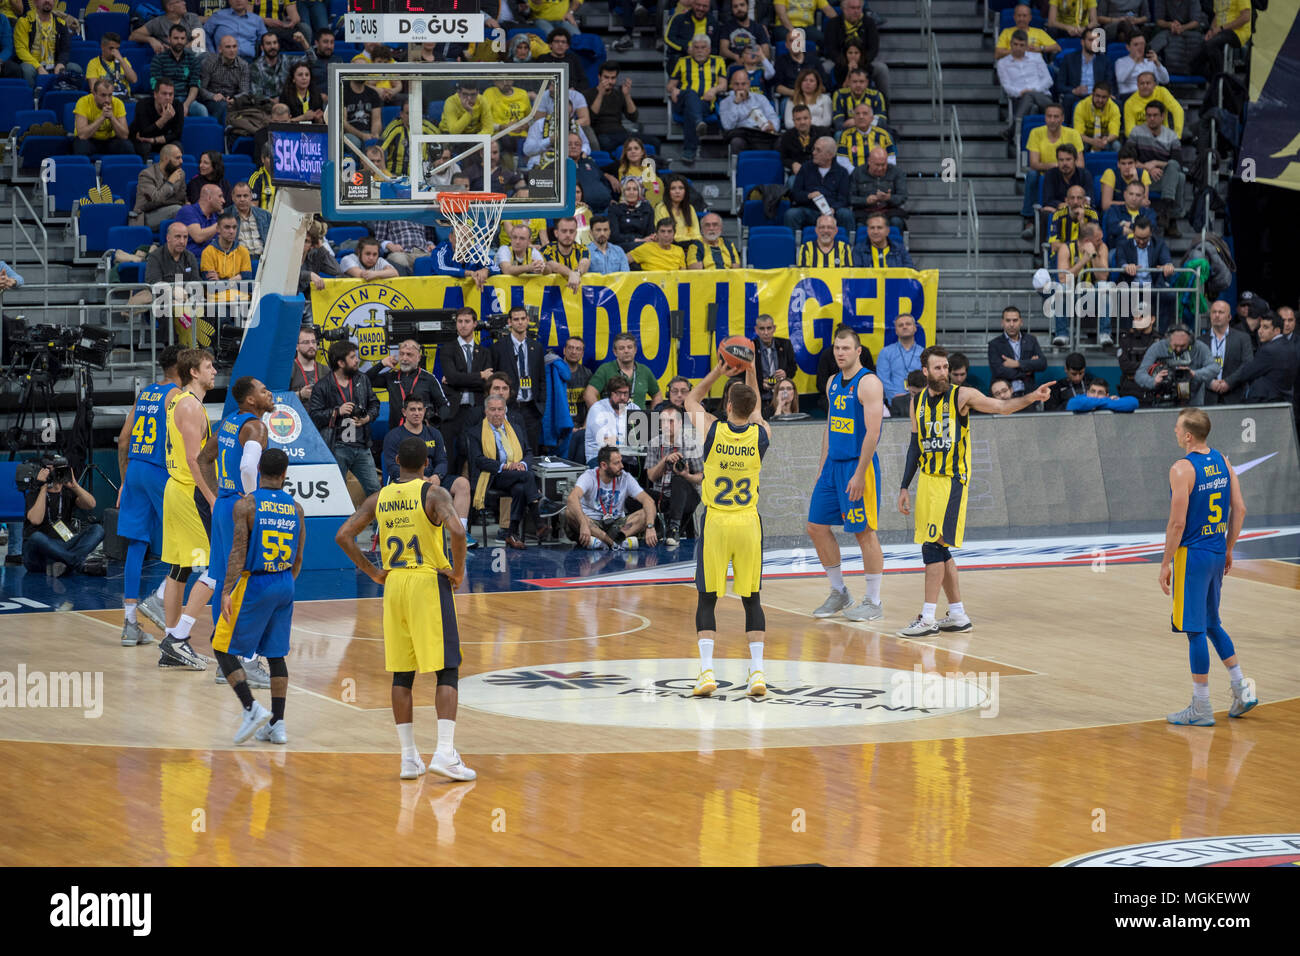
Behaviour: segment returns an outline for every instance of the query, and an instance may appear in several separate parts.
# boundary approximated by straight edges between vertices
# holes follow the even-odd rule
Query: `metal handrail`
[[[973,180],[966,180],[967,191],[966,200],[967,265],[969,269],[980,254],[980,234],[979,215],[976,201],[974,184]]]
[[[929,87],[932,115],[932,120],[936,122],[940,121],[944,106],[942,66],[939,57],[936,36],[931,32],[928,39],[927,76]]]
[[[950,184],[949,197],[961,199],[962,193],[962,188],[964,164],[964,144],[959,121],[958,112],[956,104],[951,104],[949,122],[946,133],[951,157],[955,162],[955,177],[954,182]]]
[[[918,0],[918,11],[921,22],[921,36],[928,37],[932,32],[932,7],[931,0]]]
[[[12,235],[10,264],[14,265],[17,259],[18,246],[17,239],[19,230],[37,258],[42,269],[42,275],[46,282],[42,285],[45,290],[43,305],[48,310],[49,264],[48,233],[42,221],[24,194],[19,189],[10,187],[11,202],[11,223],[14,228]],[[20,199],[40,233],[41,239],[41,248],[37,247],[34,239],[22,222],[18,205]]]

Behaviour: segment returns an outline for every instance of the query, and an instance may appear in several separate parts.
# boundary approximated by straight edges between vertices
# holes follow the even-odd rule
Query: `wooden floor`
[[[378,600],[301,602],[295,611],[287,747],[229,742],[239,711],[234,696],[206,673],[159,671],[155,649],[119,647],[120,611],[6,616],[0,670],[103,672],[103,714],[89,718],[79,709],[0,710],[0,864],[784,864],[1042,865],[1107,847],[1177,838],[1300,831],[1294,786],[1300,671],[1296,655],[1296,568],[1279,561],[1242,562],[1224,582],[1224,621],[1264,703],[1243,720],[1226,719],[1227,681],[1216,665],[1210,679],[1219,721],[1215,728],[1175,728],[1162,719],[1190,698],[1185,640],[1171,632],[1154,565],[968,572],[962,576],[965,604],[977,623],[972,634],[917,643],[889,636],[917,612],[921,578],[903,573],[886,577],[884,632],[842,621],[816,621],[806,613],[824,598],[824,581],[781,580],[764,583],[772,698],[764,704],[690,701],[651,682],[666,676],[675,688],[694,676],[693,591],[677,585],[463,595],[456,598],[465,654],[457,748],[480,776],[473,784],[399,780]],[[830,709],[862,697],[844,675],[954,674],[991,692],[979,706],[939,707],[898,718],[897,710]],[[719,604],[718,677],[743,682],[745,667],[739,601]],[[436,738],[430,677],[416,682],[416,738],[427,756]]]

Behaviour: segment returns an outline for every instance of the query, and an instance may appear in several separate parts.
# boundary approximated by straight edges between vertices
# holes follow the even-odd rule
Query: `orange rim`
[[[441,192],[436,195],[441,210],[457,214],[464,214],[472,203],[502,202],[507,198],[505,194],[490,192],[473,192],[460,191],[456,192]]]

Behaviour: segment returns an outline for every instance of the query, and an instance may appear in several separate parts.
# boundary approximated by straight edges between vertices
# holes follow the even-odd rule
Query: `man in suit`
[[[1146,286],[1147,291],[1166,288],[1175,268],[1165,240],[1154,235],[1151,220],[1144,214],[1133,221],[1129,237],[1120,240],[1116,248],[1114,265],[1118,271],[1117,280],[1135,286]],[[1172,316],[1173,308],[1168,298],[1153,294],[1153,305],[1160,328],[1166,326]]]
[[[523,539],[525,517],[531,515],[538,526],[539,538],[545,537],[549,530],[539,519],[538,506],[541,499],[540,481],[533,468],[533,449],[528,443],[524,421],[518,413],[507,411],[506,401],[499,395],[492,395],[484,402],[484,419],[465,432],[474,498],[474,508],[485,508],[485,493],[490,488],[511,497],[510,519],[503,536],[505,544],[510,548],[523,550],[526,546]]]
[[[774,390],[780,381],[787,378],[794,379],[797,369],[794,351],[790,339],[775,337],[775,321],[770,315],[762,314],[756,318],[755,331],[757,339],[755,361],[762,394],[762,402],[767,403],[771,401]]]
[[[450,473],[454,475],[460,472],[466,458],[466,446],[462,435],[470,420],[477,418],[486,394],[488,380],[493,372],[490,350],[474,341],[474,334],[478,319],[473,309],[465,306],[456,313],[457,340],[442,344],[438,349],[438,359],[448,406],[442,412],[443,419],[440,428],[447,446],[450,462]]]
[[[1261,347],[1251,360],[1224,378],[1210,383],[1209,388],[1220,394],[1227,394],[1247,385],[1246,403],[1293,402],[1297,365],[1296,349],[1282,337],[1283,321],[1276,313],[1269,312],[1261,317],[1258,332]]]
[[[1072,117],[1074,106],[1081,99],[1091,96],[1093,88],[1097,82],[1105,81],[1112,90],[1117,89],[1113,63],[1105,54],[1104,31],[1096,27],[1086,34],[1080,50],[1076,50],[1057,58],[1059,66],[1055,82],[1055,92],[1062,103],[1067,117]]]
[[[1239,404],[1245,401],[1245,388],[1223,389],[1218,385],[1250,362],[1255,354],[1250,335],[1245,332],[1231,327],[1232,309],[1227,300],[1219,299],[1212,304],[1210,310],[1210,328],[1201,336],[1201,340],[1207,347],[1218,369],[1214,380],[1205,394],[1205,405]]]
[[[1047,364],[1035,337],[1021,329],[1022,321],[1020,310],[1012,305],[1003,310],[1002,319],[1003,334],[991,340],[988,345],[988,357],[993,383],[1000,380],[1008,382],[1013,397],[1035,390],[1035,374],[1046,370]]]
[[[510,375],[515,398],[510,405],[511,410],[518,412],[523,422],[529,447],[535,451],[540,447],[543,414],[546,402],[546,383],[543,350],[537,341],[527,336],[529,317],[528,311],[522,305],[510,309],[508,320],[510,334],[495,341],[491,348],[491,366]]]

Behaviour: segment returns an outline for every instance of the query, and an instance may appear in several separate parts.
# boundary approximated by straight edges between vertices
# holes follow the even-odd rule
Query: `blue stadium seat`
[[[599,68],[607,59],[607,52],[602,38],[598,35],[590,33],[585,33],[572,36],[571,48],[581,61],[589,84],[592,88],[598,85],[599,73]]]
[[[73,40],[70,45],[68,63],[76,63],[85,72],[90,61],[99,55],[100,47],[98,43],[78,40]]]
[[[87,16],[84,21],[84,35],[86,40],[98,43],[103,34],[109,32],[117,33],[119,37],[127,37],[130,32],[130,14],[123,12],[96,12]]]
[[[742,226],[749,228],[760,226],[782,226],[784,214],[789,209],[791,204],[788,200],[781,200],[774,219],[767,218],[764,212],[764,203],[760,200],[745,200],[742,207],[741,222]]]
[[[127,45],[123,43],[122,55],[129,61],[137,76],[137,81],[132,86],[132,94],[140,95],[151,91],[151,63],[153,55],[152,47],[141,46],[128,50]]]
[[[254,154],[255,144],[255,139],[250,136],[240,136],[235,139],[230,147],[230,153],[233,154],[243,155],[252,158],[256,161]]]
[[[512,44],[516,36],[523,34],[530,34],[545,40],[545,33],[540,28],[534,27],[522,27],[512,29],[507,32],[507,48]]]
[[[1112,151],[1095,152],[1091,151],[1084,154],[1084,166],[1092,176],[1093,182],[1092,198],[1093,206],[1100,216],[1101,186],[1101,177],[1104,171],[1108,169],[1118,171],[1117,160],[1117,152]]]
[[[602,150],[596,150],[590,153],[590,160],[599,168],[603,168],[610,165],[614,162],[613,156],[609,152]]]
[[[108,232],[112,227],[126,225],[128,213],[128,209],[125,204],[113,203],[82,205],[74,221],[78,244],[79,259],[98,258],[109,248]]]
[[[412,272],[414,276],[430,276],[434,275],[434,256],[427,255],[413,260],[412,265]]]
[[[117,165],[101,166],[100,175],[101,184],[108,187],[111,191],[114,198],[120,198],[130,206],[134,205],[129,195],[137,185],[143,166]]]
[[[255,171],[257,167],[251,158],[238,154],[227,154],[223,157],[227,181],[232,184],[242,181],[246,181]]]
[[[108,229],[106,250],[120,250],[133,252],[140,247],[152,244],[156,238],[152,230],[144,226],[115,226]]]
[[[999,21],[998,32],[1014,26],[1014,8],[1016,4],[1011,5],[1002,9],[999,14]],[[1030,26],[1042,29],[1045,25],[1045,20],[1041,12],[1031,5],[1031,17]]]
[[[382,124],[383,128],[387,128],[390,123],[400,115],[401,109],[401,104],[396,105],[390,105],[382,107]]]
[[[143,159],[137,154],[107,154],[99,157],[99,168],[102,174],[105,169],[120,166],[126,166],[134,168],[137,172],[142,169],[145,164]]]
[[[224,152],[224,133],[222,128],[214,123],[194,123],[191,119],[187,118],[182,131],[181,147],[184,153],[196,156],[208,151]]]
[[[779,152],[770,150],[755,150],[741,153],[736,158],[733,174],[733,195],[732,210],[733,214],[741,208],[739,204],[745,201],[751,188],[755,186],[767,184],[779,184],[785,181],[785,175]]]
[[[1170,74],[1169,81],[1167,86],[1204,86],[1208,84],[1206,78],[1200,75]]]
[[[123,283],[138,284],[142,284],[144,280],[144,276],[145,262],[128,262],[117,265],[118,271],[119,281]]]
[[[17,117],[20,111],[30,111],[32,107],[32,98],[24,83],[24,88],[20,91],[8,88],[0,88],[0,136],[7,137],[17,124]]]
[[[187,183],[198,174],[198,159],[189,155],[183,155],[182,165]]]
[[[749,267],[761,269],[792,267],[796,264],[796,250],[792,231],[786,227],[758,226],[750,230],[747,243],[746,260]]]
[[[1078,37],[1063,36],[1055,39],[1057,43],[1061,48],[1061,52],[1057,57],[1062,57],[1070,53],[1075,52],[1080,50],[1082,46],[1082,39]]]
[[[56,124],[62,122],[62,118],[51,110],[26,108],[17,110],[15,114],[14,125],[19,129],[20,133],[25,131],[32,126],[47,123]]]
[[[445,100],[435,100],[429,104],[426,112],[428,117],[435,125],[441,122],[442,117],[445,106]]]
[[[1108,44],[1105,51],[1107,57],[1114,63],[1128,54],[1127,47],[1123,44],[1117,42]]]
[[[134,99],[127,99],[124,104],[124,118],[128,126],[133,122],[138,102]]]
[[[71,140],[66,136],[29,135],[23,140],[18,153],[18,169],[28,176],[34,175],[40,168],[43,160],[48,157],[69,155],[71,151]]]
[[[346,14],[348,9],[348,4],[347,0],[329,0],[328,7],[328,15],[331,22]]]
[[[804,227],[800,241],[802,243],[816,240],[816,225]],[[838,227],[836,236],[837,240],[847,242],[850,240],[846,229],[842,227]],[[865,237],[865,226],[860,227],[863,237]]]
[[[335,246],[340,243],[357,240],[370,235],[369,230],[363,226],[334,226],[327,231],[326,238],[331,245]]]
[[[75,102],[63,104],[59,115],[61,116],[60,122],[69,135],[75,135],[76,126],[75,123]]]
[[[1019,144],[1017,159],[1017,177],[1023,177],[1025,172],[1028,168],[1028,157],[1027,148],[1029,136],[1034,129],[1045,125],[1046,121],[1042,113],[1024,115],[1021,120]]]
[[[98,185],[94,167],[88,162],[83,163],[74,161],[85,157],[52,157],[49,161],[52,167],[49,174],[42,176],[45,216],[47,220],[65,221],[70,218],[72,209],[79,199],[85,198],[90,190]]]

